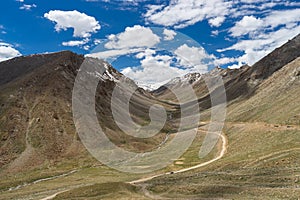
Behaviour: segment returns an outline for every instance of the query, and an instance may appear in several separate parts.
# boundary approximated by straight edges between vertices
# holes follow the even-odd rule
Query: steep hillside
[[[252,78],[261,79],[265,79],[271,76],[272,74],[297,58],[300,57],[299,46],[300,48],[300,33],[299,35],[292,39],[282,46],[276,49],[268,55],[263,58],[252,66],[251,70],[250,68]]]
[[[209,74],[212,76],[216,73],[220,74],[223,78],[229,102],[228,111],[224,132],[228,140],[227,152],[224,157],[208,166],[184,173],[161,176],[147,181],[144,186],[144,190],[148,196],[159,198],[203,199],[298,199],[300,194],[300,181],[299,177],[300,173],[300,104],[299,100],[300,94],[300,58],[299,53],[300,37],[298,36],[268,55],[252,67],[246,66],[234,70],[217,68]],[[205,82],[200,80],[184,83],[192,84],[195,90],[199,95],[200,107],[208,90],[203,92]],[[164,87],[154,93],[160,98],[168,97],[171,102],[173,97]],[[203,118],[209,120],[209,109],[202,111]],[[173,81],[171,87],[180,87],[181,82],[177,80]]]
[[[236,103],[229,107],[228,120],[241,121],[262,121],[273,124],[279,124],[300,125],[300,103],[299,99],[300,95],[300,57],[293,61],[272,74],[271,76],[260,84],[254,95],[247,99],[238,103]]]
[[[0,63],[0,68],[1,76],[6,78],[1,79],[0,106],[0,167],[3,172],[22,172],[33,169],[37,167],[45,167],[51,165],[55,166],[57,162],[66,162],[66,159],[72,161],[74,165],[79,165],[84,161],[86,166],[96,163],[87,152],[82,144],[76,132],[72,116],[72,91],[75,78],[81,64],[86,60],[93,60],[95,72],[91,72],[91,76],[100,76],[100,81],[97,88],[96,97],[96,109],[99,121],[110,139],[118,146],[136,151],[151,149],[165,140],[166,134],[161,134],[149,139],[140,139],[124,134],[115,123],[112,114],[110,106],[111,95],[117,81],[124,76],[118,72],[105,62],[96,59],[88,58],[67,51],[65,52],[16,58],[5,62]],[[131,98],[130,109],[132,118],[138,123],[147,124],[150,119],[148,113],[150,107],[156,100],[144,90],[138,89]],[[168,124],[162,132],[169,131]],[[133,81],[127,79],[131,84],[135,85]],[[101,70],[104,74],[100,74]]]
[[[138,88],[130,99],[130,115],[136,123],[146,125],[150,123],[149,110],[152,104],[160,104],[166,108],[168,119],[160,134],[148,139],[139,139],[123,133],[114,121],[111,108],[111,100],[113,89],[123,77],[129,84],[129,87],[136,87],[135,83],[118,72],[105,61],[84,57],[70,52],[66,52],[17,58],[0,63],[1,77],[5,77],[0,84],[0,175],[3,177],[0,182],[0,198],[5,199],[25,198],[30,199],[50,198],[63,199],[161,199],[166,198],[191,199],[298,199],[300,195],[300,147],[300,106],[299,102],[300,90],[300,59],[299,55],[300,37],[299,35],[252,66],[244,66],[239,69],[226,69],[216,68],[207,74],[201,75],[197,73],[174,79],[166,85],[151,93]],[[86,78],[101,77],[95,95],[97,116],[100,124],[106,131],[107,136],[118,146],[134,152],[145,152],[168,144],[173,138],[172,132],[177,131],[180,115],[178,101],[170,89],[184,89],[186,85],[192,85],[198,97],[202,122],[195,140],[185,153],[166,168],[152,174],[134,175],[115,171],[95,161],[85,149],[76,132],[72,116],[71,102],[73,85],[80,66],[85,60],[93,64],[93,70],[86,73]],[[224,82],[228,103],[228,112],[222,139],[207,157],[199,158],[198,154],[208,127],[205,121],[209,121],[211,102],[209,93],[204,79],[220,75]],[[183,170],[200,164],[200,166],[187,171]],[[126,109],[120,105],[117,110],[121,112]],[[134,182],[142,177],[147,177],[139,182]],[[215,92],[220,86],[213,86]],[[215,159],[222,152],[222,157]],[[126,87],[122,92],[126,93]]]
[[[78,56],[70,52],[62,52],[57,54],[39,55],[17,58],[1,63],[0,68],[2,73],[1,76],[6,76],[5,82],[0,85],[1,89],[1,108],[0,115],[1,125],[0,129],[1,137],[1,145],[0,149],[1,155],[1,167],[7,166],[8,170],[16,172],[24,169],[28,169],[32,166],[41,165],[47,158],[52,159],[60,157],[62,155],[77,154],[84,148],[76,146],[81,146],[76,135],[72,123],[69,97],[71,96],[72,80],[76,74],[76,70],[84,60],[83,56]]]
[[[283,67],[300,56],[300,34],[282,46],[276,49],[268,55],[256,63],[251,67],[246,65],[238,69],[228,69],[216,68],[210,72],[206,74],[201,75],[196,73],[187,75],[181,78],[176,78],[170,81],[170,82],[154,91],[153,90],[153,94],[158,98],[163,99],[167,99],[170,101],[176,101],[176,97],[171,93],[169,89],[179,87],[183,84],[191,84],[199,98],[199,101],[201,108],[206,109],[210,107],[210,99],[208,90],[204,80],[208,77],[212,77],[217,75],[223,78],[224,85],[226,90],[227,99],[229,103],[240,100],[248,98],[254,94],[261,83],[275,72]]]

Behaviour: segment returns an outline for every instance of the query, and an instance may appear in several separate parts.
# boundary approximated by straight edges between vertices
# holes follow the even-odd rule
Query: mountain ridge
[[[244,99],[249,97],[254,94],[255,90],[262,82],[264,80],[271,76],[272,74],[300,56],[300,34],[295,37],[280,47],[279,47],[269,54],[267,55],[252,66],[245,65],[238,69],[225,69],[217,67],[211,71],[207,73],[202,75],[198,73],[190,74],[192,78],[195,74],[199,77],[204,76],[213,76],[217,75],[223,78],[223,80],[227,95],[227,100],[230,102],[240,98]],[[171,92],[166,88],[180,87],[181,81],[182,78],[175,78],[173,80],[157,89],[151,92],[156,96],[172,99],[171,100],[176,98],[168,93]],[[205,90],[205,92],[202,91],[200,92],[196,90],[196,93],[201,96],[206,96],[206,101],[209,101],[209,95],[204,80],[198,77],[197,81],[193,81],[193,79],[188,80],[185,82],[191,82],[191,85],[195,88],[201,88]],[[183,78],[189,76],[187,73]]]
[[[0,188],[7,197],[15,197],[32,196],[26,189],[18,191],[14,194],[5,191],[22,184],[49,177],[55,177],[76,170],[70,177],[60,177],[67,182],[57,181],[65,187],[71,189],[75,185],[81,185],[89,188],[91,183],[96,183],[99,179],[90,180],[91,176],[108,177],[108,186],[112,180],[120,181],[137,180],[107,168],[92,157],[81,142],[72,118],[72,91],[78,70],[84,61],[91,61],[95,70],[86,73],[87,77],[96,77],[100,79],[95,96],[95,107],[99,123],[113,143],[120,147],[133,152],[146,152],[167,144],[172,139],[180,121],[180,105],[175,96],[165,88],[150,92],[138,88],[131,98],[130,113],[134,123],[145,125],[150,123],[149,110],[153,104],[158,104],[166,108],[168,119],[161,132],[152,138],[142,139],[132,137],[122,132],[114,120],[111,109],[111,98],[113,89],[120,78],[124,78],[135,87],[137,87],[131,79],[125,77],[109,64],[101,60],[86,57],[67,51],[45,55],[34,55],[16,58],[0,63],[0,77],[6,77],[0,81],[0,174],[3,178],[0,182]],[[217,68],[209,73],[201,76],[197,73],[185,75],[184,79],[177,79],[169,86],[175,88],[185,84],[191,84],[197,94],[201,115],[201,122],[210,121],[211,109],[210,94],[202,76],[222,76],[224,83],[228,102],[227,109],[228,113],[225,125],[224,132],[228,140],[227,152],[224,157],[210,166],[183,174],[162,176],[149,182],[149,186],[143,185],[141,191],[149,190],[153,192],[172,191],[173,196],[179,194],[184,198],[190,198],[189,193],[200,192],[200,197],[211,198],[211,192],[215,198],[224,198],[223,193],[235,199],[235,192],[246,193],[251,187],[251,192],[267,195],[269,191],[275,192],[278,198],[281,194],[276,193],[276,189],[285,187],[288,192],[295,191],[289,187],[298,184],[292,175],[298,173],[297,145],[299,145],[300,106],[299,102],[300,66],[299,53],[294,51],[300,48],[299,36],[268,55],[252,67],[246,66],[233,70]],[[182,158],[176,161],[167,168],[177,170],[181,167],[200,163],[206,160],[197,160],[198,144],[202,143],[203,132],[207,127],[202,122],[195,142]],[[46,186],[56,191],[62,188],[56,184],[51,185],[51,180]],[[236,182],[247,189],[231,189]],[[35,192],[46,191],[37,182]],[[130,190],[129,196],[134,193],[139,198],[145,197],[138,192]],[[189,188],[191,176],[196,188]],[[210,156],[215,155],[218,151],[218,144]],[[118,107],[118,112],[123,112],[126,108]],[[291,154],[284,149],[291,146]],[[200,182],[212,185],[203,187]],[[276,63],[269,70],[268,64]],[[177,190],[169,190],[170,185]],[[250,199],[252,195],[243,197]],[[221,187],[220,183],[226,185]]]

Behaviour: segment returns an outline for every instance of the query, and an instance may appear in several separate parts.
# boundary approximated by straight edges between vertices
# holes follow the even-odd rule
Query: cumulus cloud
[[[108,37],[109,41],[104,46],[108,49],[123,49],[127,48],[146,47],[152,47],[158,43],[160,42],[160,37],[155,34],[154,34],[150,28],[148,28],[138,25],[136,25],[132,27],[127,27],[124,32],[120,33],[116,35],[113,34]]]
[[[296,25],[300,20],[300,9],[294,9],[290,10],[274,11],[270,13],[264,18],[260,19],[253,16],[244,16],[240,21],[236,22],[235,26],[230,29],[231,34],[233,37],[237,37],[248,34],[255,34],[258,32],[262,32],[266,30],[264,29],[267,29],[271,30],[281,25],[292,26]]]
[[[87,14],[79,12],[76,10],[70,11],[52,10],[47,13],[44,14],[44,17],[56,23],[55,28],[56,31],[58,32],[62,30],[67,30],[68,28],[72,28],[74,29],[73,36],[76,37],[80,37],[85,38],[90,37],[92,33],[96,33],[101,27],[99,23],[94,17],[86,15]]]
[[[167,29],[164,29],[163,33],[164,35],[164,40],[170,41],[168,40],[173,40],[177,34],[175,31]]]
[[[212,0],[208,1],[198,0],[171,0],[168,6],[149,6],[147,11],[145,15],[146,20],[152,23],[160,25],[169,26],[173,26],[176,28],[183,28],[187,26],[192,25],[198,22],[205,20],[210,20],[210,24],[213,26],[220,26],[223,22],[228,14],[229,14],[232,3],[228,1],[222,0]]]
[[[241,65],[246,64],[252,65],[260,59],[272,51],[276,48],[282,45],[292,38],[299,34],[300,30],[300,26],[296,26],[292,28],[282,28],[276,31],[271,32],[267,33],[261,33],[254,38],[244,39],[246,40],[241,40],[232,46],[222,50],[220,51],[234,50],[238,50],[244,52],[244,55],[240,56],[236,60],[239,64],[239,66],[243,66]]]
[[[175,51],[173,56],[167,55],[163,57],[156,52],[144,49],[153,47],[160,42],[164,42],[175,39],[176,33],[166,27],[160,38],[151,31],[146,34],[145,27],[139,26],[129,27],[122,33],[108,36],[108,42],[105,46],[108,50],[97,54],[102,58],[112,57],[132,53],[138,53],[136,58],[141,59],[139,67],[130,66],[122,70],[124,74],[132,78],[141,84],[154,84],[154,82],[163,83],[167,79],[186,74],[195,71],[206,72],[208,68],[205,61],[211,59],[213,64],[219,66],[228,65],[232,68],[237,68],[245,64],[251,65],[299,33],[300,10],[292,7],[287,10],[274,10],[281,6],[298,6],[295,2],[276,0],[240,0],[236,1],[218,0],[170,0],[169,3],[157,5],[146,5],[147,10],[144,16],[146,22],[173,28],[183,28],[205,20],[210,26],[215,28],[211,31],[212,37],[221,36],[227,33],[226,38],[231,45],[226,48],[220,49],[219,52],[227,52],[218,57],[207,54],[203,48],[193,47],[186,44],[179,46]],[[225,51],[240,51],[240,54],[229,57],[225,57],[232,54]],[[227,19],[226,29],[218,29]],[[174,59],[178,61],[174,66]]]
[[[128,67],[120,71],[125,75],[131,78],[137,82],[141,86],[145,88],[149,88],[154,89],[166,83],[171,79],[175,77],[182,76],[189,73],[196,72],[204,73],[208,71],[208,66],[206,63],[205,59],[210,59],[213,57],[207,54],[203,48],[191,47],[185,44],[176,49],[174,52],[174,55],[162,55],[158,54],[155,50],[151,49],[147,49],[144,51],[137,54],[136,58],[140,59],[140,67]]]
[[[136,57],[140,62],[138,66],[129,66],[124,68],[121,72],[137,82],[139,86],[146,88],[145,86],[153,88],[157,87],[167,82],[174,77],[182,76],[188,73],[195,72],[204,73],[208,71],[208,65],[207,60],[215,57],[207,54],[203,48],[201,47],[188,46],[187,44],[180,45],[173,53],[169,52],[167,54],[156,48],[159,43],[173,40],[177,34],[175,31],[163,28],[162,35],[157,35],[149,28],[137,25],[132,27],[127,27],[124,32],[117,34],[108,36],[108,40],[106,43],[102,42],[103,47],[102,51],[86,55],[91,57],[95,57],[112,61],[117,57],[131,54],[131,55]]]
[[[0,42],[0,61],[2,61],[10,59],[17,56],[21,56],[21,53],[17,50],[11,45],[7,43]]]
[[[262,15],[270,13],[279,8],[280,10],[295,8],[299,7],[299,3],[292,0],[285,1],[279,0],[265,0],[259,1],[261,0],[253,1],[242,1],[238,0],[240,1],[235,1],[231,10],[230,18],[239,18],[244,16],[257,15]]]
[[[300,7],[299,9],[295,9],[279,11],[274,11],[269,14],[264,20],[264,22],[267,24],[264,26],[267,26],[271,28],[274,28],[280,25],[286,25],[293,24],[299,22],[300,22]]]
[[[156,55],[156,51],[150,49],[146,49],[145,51],[138,54],[137,55],[138,58],[141,59],[141,67],[128,67],[120,71],[125,75],[131,78],[137,82],[141,86],[145,86],[149,87],[153,89],[165,83],[169,80],[180,75],[185,74],[184,70],[171,66],[171,62],[173,58],[172,56],[164,55]]]
[[[215,57],[214,61],[214,65],[216,66],[220,66],[225,65],[227,64],[236,62],[236,58],[231,58],[227,57],[217,58]]]
[[[188,68],[192,68],[196,71],[201,72],[203,73],[208,71],[208,67],[206,62],[205,61],[205,60],[214,58],[212,56],[208,55],[204,49],[205,48],[199,47],[189,47],[188,45],[184,44],[176,49],[174,52],[177,57],[178,58],[181,65],[186,67]]]
[[[244,16],[243,19],[237,22],[234,27],[233,26],[230,30],[232,36],[236,37],[256,31],[264,26],[264,21],[260,19],[253,16]]]
[[[217,17],[209,19],[209,21],[208,21],[211,26],[213,27],[217,27],[221,26],[224,21],[225,21],[225,17],[223,16],[219,17]]]
[[[252,65],[260,59],[265,56],[276,48],[282,45],[290,39],[296,36],[300,31],[299,23],[300,21],[300,9],[289,9],[291,10],[271,11],[265,16],[261,18],[256,17],[252,15],[250,16],[244,16],[240,21],[236,22],[234,26],[229,31],[232,37],[236,38],[245,37],[245,39],[239,39],[239,41],[231,46],[227,48],[219,50],[219,52],[222,52],[230,50],[237,50],[245,53],[241,56],[236,58],[237,64],[230,66],[235,68],[242,65],[247,64]]]
[[[126,28],[125,31],[118,34],[113,34],[108,36],[106,43],[104,45],[105,48],[100,52],[92,53],[87,56],[96,57],[102,59],[112,59],[119,56],[135,53],[141,52],[148,48],[150,48],[154,46],[160,42],[160,37],[153,33],[151,29],[138,25],[134,25],[136,26]],[[100,40],[96,40],[93,42],[99,44],[105,41]]]

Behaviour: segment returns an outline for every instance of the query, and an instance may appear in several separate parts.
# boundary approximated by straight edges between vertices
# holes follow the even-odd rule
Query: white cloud
[[[169,40],[173,40],[177,34],[175,31],[167,29],[164,29],[163,33],[164,35],[164,40],[169,41]]]
[[[212,36],[220,35],[221,38],[226,32],[229,43],[236,42],[227,48],[220,49],[219,52],[223,51],[236,50],[241,52],[240,56],[230,57],[226,57],[226,53],[218,58],[215,56],[207,54],[204,49],[196,47],[185,45],[180,46],[175,52],[174,56],[167,55],[163,57],[152,50],[144,50],[153,47],[162,40],[173,40],[175,37],[174,32],[166,28],[163,32],[161,39],[157,36],[152,37],[152,31],[145,35],[143,30],[148,28],[140,26],[129,27],[122,33],[108,36],[109,41],[105,46],[109,50],[97,54],[102,58],[112,57],[132,53],[138,53],[136,58],[141,59],[140,63],[140,67],[126,67],[122,72],[126,75],[135,80],[141,85],[153,85],[156,81],[160,84],[167,80],[176,76],[180,76],[192,72],[206,72],[208,68],[206,61],[212,59],[212,64],[221,66],[228,65],[232,68],[237,68],[245,64],[251,65],[299,33],[300,9],[278,10],[272,10],[272,8],[277,9],[276,6],[288,4],[280,0],[239,0],[235,1],[219,0],[170,0],[169,4],[153,5],[148,5],[146,14],[144,14],[146,22],[176,28],[181,28],[189,26],[202,21],[207,21],[211,27],[216,27],[211,32]],[[226,27],[231,24],[233,26],[222,30],[219,28],[225,21],[227,19]],[[179,61],[174,66],[174,60]],[[289,1],[288,5],[293,5]]]
[[[292,26],[296,25],[294,24],[300,22],[300,9],[293,9],[291,10],[273,11],[270,13],[264,18],[260,19],[253,16],[244,16],[241,21],[236,22],[235,26],[230,29],[231,35],[234,37],[238,37],[240,36],[249,34],[256,35],[257,33],[264,32],[266,29],[271,30],[281,25]]]
[[[241,65],[235,64],[227,67],[230,69],[238,69],[242,67]]]
[[[94,39],[94,44],[97,45],[101,44],[104,40],[100,39]]]
[[[205,20],[210,20],[211,26],[220,26],[223,22],[228,14],[229,14],[232,3],[228,1],[222,0],[171,0],[169,5],[163,7],[155,6],[149,6],[146,14],[144,15],[147,21],[155,24],[167,26],[173,26],[176,28],[183,28],[187,26],[192,25],[198,22]]]
[[[73,46],[71,47],[76,46],[81,46],[89,42],[89,40],[90,39],[86,38],[82,40],[78,40],[72,41],[62,42],[62,45],[65,46]]]
[[[203,48],[191,47],[185,44],[179,47],[174,53],[174,55],[163,55],[155,51],[155,45],[161,41],[159,36],[153,33],[151,29],[137,25],[133,27],[127,27],[124,32],[114,35],[108,35],[108,42],[104,46],[107,50],[87,55],[85,56],[96,57],[102,59],[113,59],[119,56],[132,54],[136,54],[136,58],[140,60],[140,66],[129,66],[120,71],[124,74],[137,82],[139,86],[145,87],[145,86],[153,88],[157,87],[167,82],[171,79],[178,76],[182,76],[188,73],[195,72],[199,72],[203,73],[208,71],[208,67],[204,60],[212,58],[212,56],[208,55]],[[162,36],[164,40],[171,40],[175,38],[176,32],[165,28]]]
[[[214,30],[211,32],[211,36],[215,37],[219,35],[219,30]]]
[[[195,69],[195,71],[200,72],[207,72],[208,70],[207,62],[206,64],[204,61],[206,59],[212,59],[213,57],[209,55],[205,52],[204,48],[192,47],[187,46],[189,45],[184,44],[176,49],[174,52],[177,57],[178,58],[181,65],[186,67],[189,68]]]
[[[72,28],[74,29],[73,36],[76,37],[80,37],[85,38],[90,37],[92,33],[96,33],[101,27],[98,22],[94,17],[86,15],[85,13],[81,13],[75,10],[71,11],[52,10],[47,13],[44,14],[44,17],[56,23],[55,28],[56,31],[58,32],[62,30],[67,30],[68,28]]]
[[[292,6],[299,7],[300,6],[300,2],[284,2],[284,5],[287,6]]]
[[[274,11],[269,14],[264,20],[264,21],[266,24],[265,26],[272,28],[274,28],[280,25],[286,25],[291,23],[300,22],[300,8],[298,9],[287,10],[279,11]]]
[[[30,11],[32,8],[36,8],[38,6],[35,4],[30,4],[32,5],[28,4],[23,4],[23,5],[19,7],[19,9],[24,10]],[[19,1],[22,2],[24,1]]]
[[[245,64],[253,65],[257,61],[265,56],[276,48],[282,45],[292,38],[299,34],[300,30],[299,21],[300,23],[300,9],[290,9],[292,10],[271,11],[262,18],[258,18],[254,16],[245,16],[232,27],[229,31],[232,37],[239,37],[243,36],[247,39],[241,39],[235,44],[227,48],[218,50],[219,52],[223,52],[229,50],[237,50],[244,53],[241,57],[236,58],[237,66],[241,66]],[[236,67],[235,65],[231,67]]]
[[[177,28],[183,28],[194,24],[201,21],[207,20],[211,27],[218,27],[222,25],[227,18],[234,19],[242,16],[261,15],[269,12],[273,7],[280,6],[300,6],[296,2],[292,2],[279,0],[239,0],[235,1],[221,0],[171,0],[168,5],[148,5],[148,9],[144,16],[146,21],[155,24],[166,26],[171,26]],[[283,18],[292,19],[295,15],[289,15],[286,13],[282,13]]]
[[[268,33],[261,33],[254,38],[247,39],[245,40],[241,40],[237,43],[225,49],[219,50],[221,51],[234,50],[238,50],[244,52],[245,54],[237,58],[236,61],[239,62],[239,66],[246,64],[252,65],[260,59],[262,58],[272,51],[276,48],[282,45],[292,38],[299,34],[300,30],[300,26],[295,26],[297,27],[289,28],[282,28],[276,31]]]
[[[247,34],[251,32],[252,32],[256,31],[264,26],[264,21],[253,16],[244,16],[242,20],[238,21],[235,25],[235,26],[230,29],[231,35],[235,37]]]
[[[113,34],[108,37],[109,41],[104,46],[108,49],[123,49],[127,48],[146,47],[152,47],[158,43],[160,42],[160,37],[155,34],[154,34],[150,28],[148,28],[138,25],[136,25],[132,27],[127,27],[124,32],[120,33],[116,35]]]
[[[89,45],[84,45],[83,48],[83,49],[87,51],[92,47]]]
[[[226,57],[226,53],[218,58],[212,55],[214,65],[225,65],[232,64],[231,67],[236,68],[246,64],[252,65],[260,59],[295,36],[300,33],[300,12],[299,3],[295,1],[269,0],[239,0],[235,1],[219,0],[170,0],[169,4],[153,5],[147,5],[147,11],[144,15],[146,22],[166,26],[177,28],[181,28],[189,26],[202,21],[207,21],[211,27],[220,27],[226,19],[229,23],[234,23],[234,25],[226,29],[216,29],[211,31],[211,36],[215,37],[221,33],[228,32],[226,39],[230,42],[237,41],[228,48],[216,50],[220,52],[231,50],[236,50],[242,52],[241,56],[230,57]],[[200,59],[195,56],[200,52],[194,49],[187,51],[181,51],[181,54],[185,54],[194,65],[198,65]],[[181,60],[181,64],[187,64],[186,61]],[[187,48],[183,46],[181,49]]]
[[[225,21],[225,17],[223,16],[219,17],[217,17],[209,19],[209,21],[208,21],[211,26],[213,27],[217,27],[221,26],[224,21]]]
[[[138,67],[128,67],[120,71],[125,75],[136,81],[140,86],[144,86],[149,87],[153,89],[165,83],[169,80],[180,75],[185,74],[184,70],[171,66],[172,56],[164,55],[155,55],[155,50],[147,49],[143,52],[138,54],[137,56],[141,61],[141,66],[137,68]]]
[[[6,43],[0,42],[0,61],[2,61],[10,59],[17,56],[21,56],[21,53],[17,50],[11,45]]]
[[[235,2],[231,11],[230,17],[233,18],[250,15],[261,15],[269,12],[275,7],[283,6],[285,7],[294,5],[292,6],[296,6],[291,2],[279,0],[245,0],[241,0],[239,1],[235,1]]]
[[[87,2],[102,2],[116,4],[123,6],[126,5],[135,6],[142,2],[148,1],[146,0],[84,0]]]
[[[206,59],[212,59],[214,57],[207,54],[203,48],[191,47],[186,44],[179,47],[174,51],[174,55],[166,55],[156,51],[155,49],[157,44],[161,41],[160,36],[154,34],[150,28],[146,28],[142,26],[137,25],[132,27],[127,27],[124,32],[114,35],[108,35],[108,42],[104,43],[104,51],[90,54],[85,56],[95,57],[112,61],[114,58],[125,55],[135,54],[135,56],[140,62],[139,66],[129,66],[124,68],[121,72],[137,82],[139,86],[145,87],[145,86],[153,88],[157,87],[167,82],[174,77],[182,76],[188,73],[195,72],[199,72],[204,73],[208,71],[208,67]],[[176,32],[165,28],[161,37],[165,40],[172,40],[176,37]]]
[[[131,49],[116,49],[105,51],[98,52],[94,53],[88,54],[85,56],[93,57],[101,59],[105,59],[112,58],[120,56],[129,54],[134,53],[140,52],[144,50],[144,48],[133,48]]]
[[[236,62],[236,58],[222,57],[224,58],[215,58],[214,63],[214,65],[219,66],[221,66],[227,64]]]
[[[140,62],[140,66],[136,67],[128,67],[120,71],[125,75],[136,81],[140,87],[155,89],[160,86],[166,83],[173,78],[177,77],[182,76],[189,73],[196,72],[204,73],[208,71],[208,67],[203,61],[203,59],[210,58],[212,57],[205,52],[203,48],[190,47],[185,44],[180,47],[175,51],[173,56],[171,55],[159,55],[155,50],[151,49],[147,49],[144,51],[137,54],[136,57],[141,60]]]
[[[96,57],[102,59],[113,59],[116,57],[133,53],[143,52],[146,48],[150,48],[154,46],[160,42],[160,37],[152,32],[153,31],[149,28],[144,27],[139,25],[134,25],[136,26],[126,28],[125,31],[115,35],[113,34],[108,36],[108,40],[104,45],[104,47],[108,50],[90,54],[87,56]],[[97,44],[104,42],[100,40],[95,40],[94,43]]]

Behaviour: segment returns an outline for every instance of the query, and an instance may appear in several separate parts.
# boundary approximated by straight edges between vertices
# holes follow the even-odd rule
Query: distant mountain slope
[[[239,69],[228,69],[216,68],[210,72],[206,74],[201,75],[197,73],[187,75],[181,78],[175,78],[165,85],[152,92],[157,98],[176,102],[176,97],[172,94],[168,88],[173,89],[171,88],[181,87],[182,84],[191,84],[193,87],[199,99],[200,106],[203,110],[210,108],[210,98],[208,90],[205,82],[203,78],[217,75],[223,78],[224,85],[226,90],[227,99],[229,103],[232,103],[239,100],[246,99],[255,94],[256,91],[261,83],[275,72],[279,70],[286,65],[300,56],[300,34],[282,46],[278,48],[252,66],[244,66]]]

